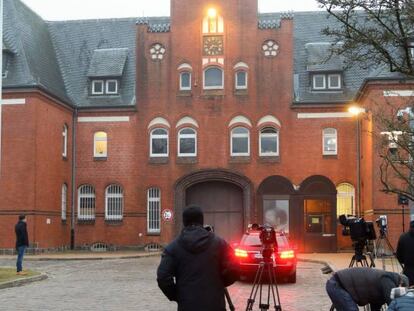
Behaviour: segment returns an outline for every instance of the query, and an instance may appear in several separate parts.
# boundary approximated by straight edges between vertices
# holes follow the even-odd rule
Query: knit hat
[[[182,216],[183,218],[183,223],[184,227],[186,227],[192,225],[203,225],[204,221],[203,213],[200,207],[195,205],[190,205],[184,209]]]

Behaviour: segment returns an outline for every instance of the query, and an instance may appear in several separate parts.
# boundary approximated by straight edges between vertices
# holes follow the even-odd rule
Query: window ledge
[[[323,155],[323,159],[338,159],[338,155],[336,154],[334,155]]]
[[[123,219],[115,220],[111,220],[105,219],[105,224],[111,226],[119,226],[123,224]]]
[[[107,157],[94,157],[94,161],[107,161]]]
[[[78,218],[77,223],[79,225],[94,225],[95,223],[95,219],[93,220],[79,220]]]
[[[280,156],[260,156],[259,158],[259,162],[262,163],[280,163]]]
[[[234,94],[236,96],[247,96],[248,94],[248,90],[246,89],[235,89]]]
[[[218,89],[214,90],[203,90],[202,95],[203,97],[210,98],[210,97],[213,98],[219,96],[224,96],[225,94],[225,93],[223,89]]]
[[[180,156],[182,157],[177,157],[176,162],[178,164],[197,164],[198,162],[198,158],[195,156],[188,156],[190,157]]]
[[[150,165],[151,164],[168,164],[169,160],[169,158],[167,157],[150,157],[148,161]]]
[[[191,90],[185,91],[186,90],[181,90],[177,93],[177,97],[192,97],[192,92]]]
[[[251,161],[250,156],[231,156],[229,162],[230,163],[250,163]]]
[[[161,233],[159,232],[147,232],[147,236],[161,236]]]

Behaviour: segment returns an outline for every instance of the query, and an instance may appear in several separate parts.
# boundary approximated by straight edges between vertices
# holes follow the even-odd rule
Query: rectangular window
[[[249,156],[249,138],[247,137],[237,137],[237,136],[232,138],[232,156]]]
[[[118,81],[116,80],[107,80],[106,83],[106,94],[110,94],[110,95],[114,94],[118,94]]]
[[[104,93],[104,81],[102,80],[93,80],[92,83],[92,95],[103,95]]]
[[[67,153],[68,137],[68,127],[65,125],[64,125],[62,133],[62,145],[63,143],[62,150],[62,155],[65,159],[67,157]]]
[[[337,155],[337,133],[336,129],[324,129],[323,132],[323,155]]]
[[[414,41],[410,42],[410,50],[411,58],[414,59]]]
[[[236,73],[236,89],[247,89],[247,72],[243,71],[240,71]]]
[[[65,184],[64,183],[62,187],[61,200],[61,217],[62,221],[66,221],[67,205],[67,185]]]
[[[320,200],[314,199],[304,200],[305,216],[305,229],[306,233],[321,234],[330,234],[334,233],[333,228],[333,222],[334,220],[332,210],[332,206],[330,201],[321,199]]]
[[[161,230],[160,229],[161,202],[160,197],[160,189],[156,188],[152,188],[148,190],[147,197],[147,229],[148,233],[159,234]]]
[[[103,158],[107,157],[107,134],[104,132],[96,132],[94,136],[94,157],[97,158]]]
[[[313,75],[313,89],[317,90],[321,90],[326,88],[326,79],[325,75]]]
[[[328,76],[328,88],[331,89],[341,89],[341,75],[339,74],[331,74],[329,75]]]
[[[191,90],[191,74],[188,72],[184,72],[180,74],[180,90]]]

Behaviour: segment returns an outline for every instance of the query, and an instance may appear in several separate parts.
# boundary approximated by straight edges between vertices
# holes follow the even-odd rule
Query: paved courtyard
[[[32,311],[65,310],[71,311],[78,310],[128,310],[165,311],[176,310],[176,304],[168,301],[160,292],[155,281],[155,273],[159,260],[158,256],[149,258],[114,260],[88,261],[62,261],[26,262],[26,267],[48,272],[49,278],[45,281],[29,284],[23,287],[0,290],[0,311],[12,311],[28,310]],[[320,271],[321,265],[309,263],[299,263],[297,284],[283,284],[279,285],[283,311],[310,311],[329,310],[329,301],[324,290],[324,284],[327,278]],[[250,293],[251,283],[239,282],[230,288],[230,293],[236,306],[236,310],[244,310],[247,297]],[[0,266],[13,266],[13,261],[0,259]]]

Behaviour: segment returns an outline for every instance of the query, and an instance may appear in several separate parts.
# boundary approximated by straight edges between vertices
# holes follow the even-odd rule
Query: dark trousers
[[[343,289],[337,281],[334,276],[327,281],[326,286],[326,290],[331,300],[337,311],[359,311],[358,305],[355,303],[349,293]]]
[[[24,254],[25,254],[26,246],[19,246],[17,249],[18,253],[16,265],[17,269],[17,272],[21,272],[22,271],[22,267]]]

